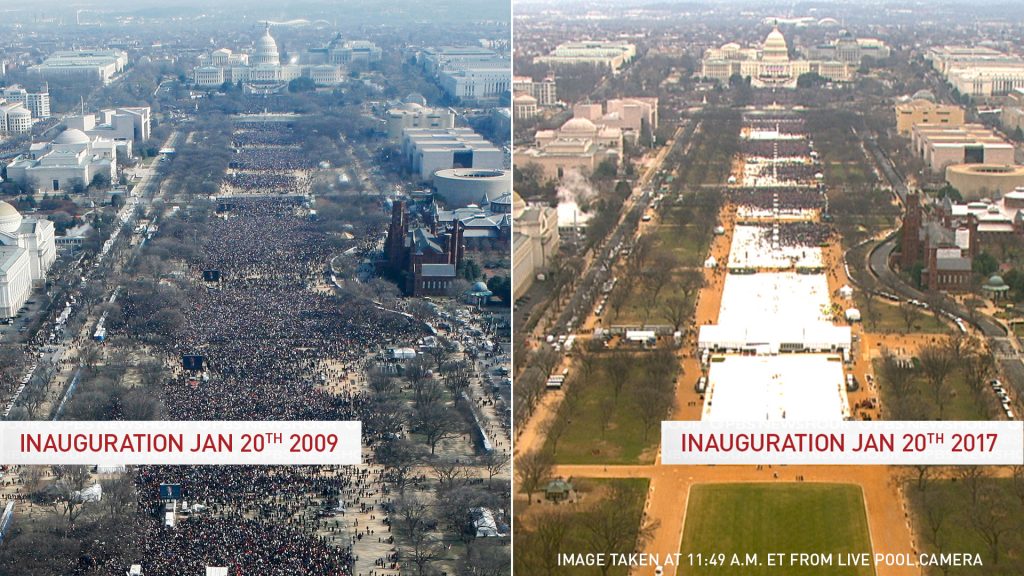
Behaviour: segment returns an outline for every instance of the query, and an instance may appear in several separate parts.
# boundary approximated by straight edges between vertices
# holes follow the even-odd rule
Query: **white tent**
[[[126,467],[123,465],[97,465],[96,470],[96,474],[101,474],[122,473],[126,471]]]
[[[206,576],[228,576],[228,567],[216,567],[206,566]]]
[[[842,298],[848,299],[852,298],[853,294],[853,289],[849,285],[845,285],[839,289],[839,293]]]
[[[475,519],[473,523],[476,530],[476,538],[489,537],[497,537],[502,535],[499,531],[493,514],[490,509],[481,507],[472,509],[471,512]]]
[[[704,266],[706,268],[713,268],[717,267],[717,261],[715,257],[711,256],[705,261]]]
[[[850,322],[854,322],[861,321],[861,315],[860,311],[856,308],[851,308],[845,311],[845,315],[846,319]]]
[[[74,497],[77,501],[84,502],[99,502],[102,498],[102,489],[101,484],[97,483],[81,491],[74,492]]]
[[[649,330],[626,330],[626,339],[631,342],[654,342],[656,339],[656,332]]]

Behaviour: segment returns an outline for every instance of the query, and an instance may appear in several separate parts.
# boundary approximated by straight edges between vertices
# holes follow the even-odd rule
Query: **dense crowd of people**
[[[808,141],[801,139],[761,139],[759,140],[745,140],[741,141],[740,150],[746,156],[756,156],[769,158],[782,157],[802,157],[809,156],[812,149]]]
[[[249,120],[236,122],[236,129],[233,133],[232,140],[235,146],[287,146],[300,144],[298,137],[291,130],[281,130],[282,122],[258,121]]]
[[[165,396],[168,408],[173,418],[242,420],[261,419],[348,419],[357,416],[359,399],[327,392],[319,384],[328,379],[326,357],[338,362],[345,371],[359,370],[361,360],[391,342],[414,339],[422,333],[422,325],[406,316],[379,309],[366,301],[308,289],[321,277],[330,255],[323,235],[316,232],[313,224],[295,214],[298,205],[290,199],[235,199],[227,218],[213,219],[204,249],[191,264],[194,277],[200,278],[204,270],[218,270],[222,281],[213,285],[197,285],[190,296],[185,329],[175,345],[177,354],[202,354],[208,363],[209,381],[195,386],[185,377]]]
[[[302,193],[306,188],[300,187],[298,178],[294,175],[269,172],[232,172],[225,175],[225,181],[228,185],[246,192],[279,193],[285,192],[292,193]],[[308,182],[308,177],[302,180]]]
[[[733,187],[725,189],[724,193],[731,202],[740,206],[745,206],[761,210],[770,210],[777,209],[785,211],[819,209],[824,206],[824,197],[816,187],[781,186],[782,187]]]
[[[820,246],[828,241],[833,232],[832,226],[824,223],[809,221],[798,221],[796,222],[759,223],[746,224],[763,228],[764,235],[777,240],[780,246],[791,247],[815,247]]]
[[[184,323],[164,352],[171,358],[201,354],[205,371],[183,371],[165,386],[163,398],[170,420],[363,420],[363,444],[372,446],[387,433],[374,429],[371,404],[360,391],[329,389],[329,385],[365,369],[365,362],[385,346],[422,337],[425,326],[408,315],[393,312],[362,298],[316,289],[337,249],[306,215],[302,202],[293,196],[234,197],[216,217],[206,222],[200,249],[186,261],[192,280],[183,309]],[[389,499],[379,471],[346,467],[150,466],[137,470],[136,484],[141,513],[133,518],[136,558],[124,558],[125,563],[141,561],[146,575],[200,574],[205,566],[227,566],[233,572],[274,576],[295,574],[352,575],[354,568],[352,545],[366,534],[344,519],[347,508],[383,514]],[[298,162],[298,149],[280,148],[243,148],[239,154],[255,171],[230,173],[226,183],[246,191],[280,192],[298,181],[286,171],[309,162]],[[184,501],[203,505],[169,531],[163,526],[158,486],[163,483],[181,483]],[[278,132],[284,140],[276,141],[264,130],[236,131],[236,142],[249,146],[289,143],[287,130]],[[219,281],[205,282],[203,272],[218,270]]]
[[[767,163],[758,165],[758,174],[761,176],[769,176],[781,181],[808,181],[813,179],[816,173],[820,172],[820,166],[813,164],[798,162],[777,162],[773,163]]]
[[[265,170],[269,171],[313,169],[319,164],[317,158],[305,153],[297,147],[245,147],[237,149],[229,167],[238,170]]]

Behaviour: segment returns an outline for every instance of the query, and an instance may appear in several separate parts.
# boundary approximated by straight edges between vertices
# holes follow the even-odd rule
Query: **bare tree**
[[[528,495],[528,502],[532,502],[532,494],[539,490],[542,483],[550,477],[554,464],[553,456],[550,452],[543,450],[536,450],[522,455],[517,459],[514,467],[516,475],[519,479],[519,489]]]
[[[81,493],[86,487],[91,475],[87,466],[61,466],[51,467],[56,477],[55,487],[57,496],[53,504],[54,508],[60,511],[67,519],[69,528],[73,528],[77,519],[84,511],[86,502],[82,498]]]
[[[489,485],[494,477],[502,473],[507,468],[511,461],[511,457],[508,453],[492,450],[485,455],[482,459],[482,463],[486,470],[488,475]]]
[[[389,397],[395,395],[398,390],[398,385],[394,378],[377,367],[369,369],[366,373],[366,378],[369,389],[378,397]]]
[[[666,387],[662,381],[654,380],[639,386],[633,396],[634,405],[642,425],[643,439],[646,442],[652,429],[663,420],[671,406],[673,397],[671,389]]]
[[[430,460],[429,466],[434,476],[438,481],[441,490],[449,490],[454,487],[460,481],[469,477],[469,469],[462,463],[456,459],[444,458]]]
[[[913,327],[914,321],[918,313],[914,305],[906,301],[902,301],[898,306],[902,320],[903,318],[906,333],[909,333]]]
[[[950,350],[944,347],[933,345],[929,345],[920,350],[918,355],[920,362],[921,368],[931,389],[934,401],[939,410],[939,418],[943,418],[945,406],[949,399],[948,377],[957,366]]]
[[[563,568],[558,563],[559,554],[564,552],[565,541],[570,529],[570,525],[575,521],[560,509],[552,512],[545,513],[539,521],[536,529],[538,538],[540,561],[547,576],[554,576],[562,573]]]
[[[459,573],[468,576],[503,576],[508,574],[510,552],[508,547],[503,546],[498,549],[494,549],[494,545],[490,545],[478,541],[469,544]]]
[[[947,519],[949,518],[951,510],[948,502],[944,496],[934,491],[926,494],[922,497],[922,506],[923,510],[926,530],[925,535],[937,552],[941,553],[945,542],[943,528]]]
[[[434,455],[437,445],[441,440],[458,437],[461,433],[461,423],[458,417],[447,407],[439,403],[431,403],[417,408],[413,423],[413,429],[424,436],[425,441],[430,448],[430,454]]]
[[[465,361],[454,361],[445,363],[440,370],[443,376],[444,384],[456,402],[461,402],[463,392],[469,388],[473,370],[469,363]]]
[[[560,412],[554,415],[550,419],[545,422],[544,427],[547,443],[550,448],[552,454],[557,454],[557,447],[560,440],[568,430],[571,424],[570,419]]]
[[[134,481],[129,474],[125,473],[113,479],[100,481],[103,492],[103,500],[110,520],[116,520],[127,517],[131,512],[137,501]]]
[[[675,270],[679,264],[678,259],[673,252],[659,251],[654,257],[652,265],[647,274],[647,283],[649,287],[652,305],[657,302],[658,297],[664,288],[672,281]]]
[[[1013,490],[1016,497],[1020,500],[1022,505],[1024,505],[1024,466],[1018,465],[1013,466],[1012,481]]]
[[[679,331],[688,318],[689,320],[691,307],[689,301],[685,297],[679,296],[670,296],[662,305],[662,316],[673,325],[675,331]]]
[[[627,552],[637,548],[642,548],[644,544],[653,534],[653,525],[641,527],[635,512],[643,508],[646,493],[627,490],[614,484],[608,495],[587,514],[582,524],[588,546],[595,554],[610,550]],[[606,563],[600,567],[602,574],[607,575],[610,569],[610,563]]]
[[[612,386],[615,399],[618,399],[627,381],[630,372],[632,368],[632,359],[629,353],[624,351],[616,350],[606,360],[605,365],[605,369],[611,381]]]
[[[602,428],[602,438],[603,438],[617,409],[618,404],[614,398],[605,396],[598,402],[598,412]]]
[[[1000,502],[998,488],[986,483],[979,494],[977,503],[970,508],[970,521],[976,532],[987,544],[994,564],[998,565],[1000,557],[1000,543],[1003,536],[1014,529],[1016,519],[1012,511]]]
[[[382,443],[377,444],[375,451],[376,460],[384,467],[384,479],[390,482],[398,489],[400,494],[404,495],[406,486],[412,478],[413,473],[420,460],[420,452],[422,448],[404,439],[391,439]]]
[[[977,505],[983,480],[989,477],[985,467],[974,465],[969,466],[958,466],[955,470],[956,477],[961,480],[970,493],[972,505]]]

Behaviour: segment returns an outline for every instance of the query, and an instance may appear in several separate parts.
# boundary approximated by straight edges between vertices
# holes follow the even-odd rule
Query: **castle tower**
[[[902,226],[901,239],[901,267],[905,270],[910,268],[922,258],[921,250],[920,235],[922,220],[921,208],[919,194],[915,192],[907,193],[905,213]]]

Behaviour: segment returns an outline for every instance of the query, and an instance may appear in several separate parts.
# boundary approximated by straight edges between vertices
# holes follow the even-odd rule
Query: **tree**
[[[568,430],[571,423],[570,419],[560,412],[560,413],[553,415],[550,419],[545,422],[544,427],[547,445],[550,446],[551,454],[556,454],[558,442]]]
[[[625,385],[632,367],[632,359],[629,353],[619,350],[615,350],[605,362],[605,368],[611,380],[615,399],[618,400],[622,390]]]
[[[1020,465],[1013,466],[1012,483],[1014,493],[1023,506],[1024,504],[1024,466]]]
[[[442,440],[457,437],[461,434],[459,418],[449,409],[440,403],[430,403],[418,408],[413,423],[413,429],[424,436],[425,441],[430,448],[430,454],[434,456],[437,444]]]
[[[511,555],[507,546],[496,550],[484,543],[477,542],[468,544],[459,574],[467,576],[503,576],[507,574],[509,569],[508,559]]]
[[[998,565],[1000,557],[1000,543],[1003,536],[1014,528],[1016,519],[1011,510],[1000,501],[998,487],[985,483],[984,489],[980,491],[977,504],[970,508],[970,521],[976,532],[988,545],[994,564]]]
[[[458,403],[462,401],[462,396],[465,391],[468,390],[473,372],[471,365],[465,361],[460,360],[446,363],[441,369],[444,384],[454,400]]]
[[[374,449],[376,459],[384,468],[384,478],[398,488],[400,494],[404,495],[404,490],[420,460],[420,448],[407,440],[392,438],[376,445]]]
[[[63,466],[52,466],[56,479],[55,487],[57,496],[53,504],[67,520],[69,528],[74,528],[76,520],[84,511],[86,503],[82,499],[80,493],[86,488],[91,475],[87,466]]]
[[[915,309],[915,306],[909,302],[904,301],[899,304],[899,310],[905,325],[905,332],[909,333],[913,327],[914,320],[916,319],[918,313]]]
[[[576,522],[568,514],[560,510],[545,513],[539,521],[536,529],[538,538],[540,559],[546,575],[551,576],[563,573],[559,561],[559,554],[563,552],[565,540],[569,532],[571,523]]]
[[[617,401],[613,398],[605,396],[599,402],[598,407],[602,434],[602,438],[604,438],[606,432],[616,411],[618,405]]]
[[[942,418],[944,414],[944,408],[949,399],[948,377],[956,367],[954,359],[948,348],[936,345],[929,345],[920,350],[918,355],[921,368],[932,392],[934,401],[939,410],[938,417]]]
[[[984,467],[975,465],[969,466],[959,466],[955,468],[956,477],[966,486],[971,496],[972,505],[977,505],[980,492],[983,480],[989,476]]]
[[[425,407],[437,404],[441,402],[444,396],[444,391],[437,379],[432,378],[422,381],[419,386],[414,388],[414,407],[417,411]]]
[[[429,467],[437,480],[441,491],[448,491],[455,487],[458,481],[462,478],[467,478],[469,474],[469,469],[457,459],[441,458],[430,461]]]
[[[110,519],[115,521],[129,516],[137,501],[135,485],[131,475],[126,473],[116,478],[101,481],[103,501]]]
[[[827,84],[828,80],[816,72],[808,72],[798,76],[797,83],[798,88],[810,88],[819,87]]]
[[[925,533],[926,537],[936,550],[937,552],[941,553],[945,542],[942,529],[951,512],[950,503],[944,496],[937,492],[933,491],[925,494],[922,499],[923,514],[926,528]]]
[[[667,321],[673,325],[675,331],[679,331],[690,315],[690,307],[689,302],[685,297],[677,296],[670,296],[662,305],[662,315]]]
[[[535,450],[521,455],[515,462],[515,472],[519,480],[519,491],[526,493],[528,497],[528,502],[532,502],[532,494],[540,489],[542,483],[550,477],[554,464],[553,454],[545,450]]]
[[[288,82],[288,91],[292,93],[302,93],[315,92],[316,88],[315,82],[311,79],[307,77],[299,77]]]
[[[488,483],[490,484],[494,477],[502,473],[507,468],[511,461],[511,457],[508,453],[492,450],[484,455],[482,459],[482,463],[488,475]]]
[[[999,269],[999,264],[995,257],[984,250],[973,259],[972,267],[974,272],[986,278],[995,273]]]
[[[653,533],[653,526],[649,525],[642,528],[638,525],[634,510],[642,508],[647,493],[625,489],[619,485],[613,485],[608,495],[587,514],[582,524],[588,546],[593,553],[602,553],[612,550],[622,550],[641,549]],[[607,575],[610,568],[610,563],[604,563],[601,567],[602,574]]]
[[[662,421],[671,406],[673,397],[671,386],[666,386],[664,380],[652,379],[637,388],[633,396],[635,408],[640,418],[643,430],[643,440],[646,441],[651,430]]]

